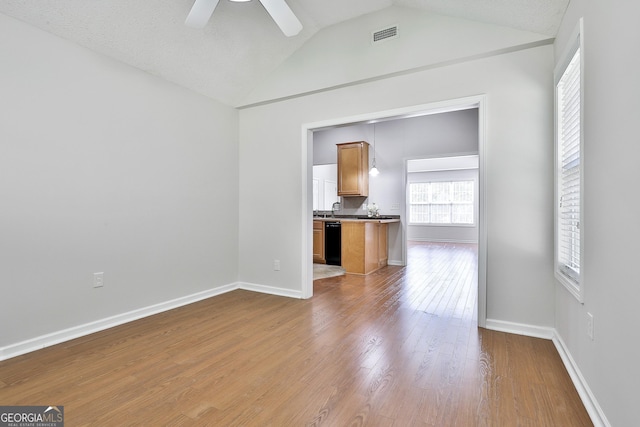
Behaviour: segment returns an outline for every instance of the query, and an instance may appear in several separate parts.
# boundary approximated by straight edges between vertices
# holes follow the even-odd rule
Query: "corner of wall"
[[[607,427],[611,426],[590,387],[570,353],[568,348],[561,337],[555,329],[552,340],[558,352],[587,411],[595,427],[603,426]]]

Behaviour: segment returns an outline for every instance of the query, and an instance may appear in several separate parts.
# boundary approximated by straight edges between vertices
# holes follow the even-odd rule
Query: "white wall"
[[[377,12],[324,29],[313,37],[274,72],[267,76],[245,99],[244,105],[311,92],[329,87],[334,87],[416,69],[436,66],[457,61],[461,58],[485,54],[529,43],[536,43],[549,37],[539,34],[516,30],[504,27],[435,14],[413,8],[392,6]],[[372,32],[397,25],[399,37],[374,44],[370,42]]]
[[[302,200],[312,188],[304,188],[303,166],[306,156],[301,130],[305,124],[481,94],[487,95],[487,153],[486,157],[488,228],[488,318],[541,326],[554,325],[552,262],[552,85],[553,51],[550,45],[459,63],[269,104],[243,109],[240,113],[240,280],[283,289],[300,290],[304,263],[310,263],[302,226],[303,211],[312,208]],[[265,162],[283,165],[267,175],[260,166]],[[268,202],[269,209],[258,216],[252,208]],[[281,260],[281,271],[272,271],[273,259]],[[274,193],[269,189],[279,189],[279,197],[274,201],[268,196]],[[332,37],[326,37],[324,48],[331,50]],[[343,57],[341,67],[348,68],[351,60]],[[358,26],[358,22],[349,21],[349,25]],[[304,231],[311,228],[310,219]]]
[[[238,186],[237,111],[135,69],[96,54],[0,14],[0,148],[0,326],[0,348],[118,314],[232,283],[237,280]],[[92,289],[92,273],[104,272],[104,288]]]
[[[558,283],[555,291],[556,328],[611,425],[616,426],[636,426],[640,417],[638,383],[640,379],[640,350],[637,315],[640,290],[638,275],[638,242],[640,238],[640,199],[636,197],[640,175],[637,160],[640,155],[637,126],[640,109],[638,76],[640,57],[637,53],[640,41],[640,27],[636,24],[640,12],[640,3],[623,0],[600,2],[585,0],[572,0],[563,22],[555,46],[557,61],[569,42],[568,38],[580,17],[584,17],[584,178],[584,221],[581,227],[585,247],[584,264],[581,270],[584,281],[584,305],[580,303]],[[586,336],[587,312],[593,313],[595,334],[593,342]]]

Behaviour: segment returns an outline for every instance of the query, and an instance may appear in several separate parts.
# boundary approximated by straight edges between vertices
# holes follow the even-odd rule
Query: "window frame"
[[[583,33],[583,23],[581,18],[569,42],[554,71],[554,272],[555,278],[582,304],[584,300],[584,190],[584,60]],[[578,265],[579,269],[577,273],[564,263],[560,261],[562,237],[560,230],[561,224],[562,170],[562,160],[560,152],[559,95],[558,86],[578,50],[580,54],[579,63],[580,81],[579,85],[580,97],[579,129],[580,133],[579,148],[579,186],[578,195],[579,199],[578,228],[579,232]]]
[[[475,179],[466,179],[453,179],[439,180],[435,179],[422,181],[416,181],[408,182],[407,189],[408,198],[407,199],[407,206],[408,210],[407,214],[408,218],[408,225],[417,226],[440,227],[475,227],[477,222],[476,201],[476,183]],[[463,203],[451,201],[448,203],[443,203],[433,202],[431,199],[431,192],[429,192],[429,200],[424,203],[411,203],[411,186],[415,184],[419,184],[448,183],[452,185],[457,182],[470,182],[472,187],[471,192],[472,200],[468,203]],[[447,223],[429,222],[411,222],[411,205],[445,205],[449,206],[460,205],[470,205],[472,210],[472,223],[457,223],[451,222]],[[453,208],[450,213],[451,218],[453,218]]]

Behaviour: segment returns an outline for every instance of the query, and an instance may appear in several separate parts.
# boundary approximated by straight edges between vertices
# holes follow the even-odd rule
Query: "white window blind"
[[[410,201],[409,222],[413,224],[436,224],[459,225],[474,225],[474,181],[455,181],[437,182],[417,182],[409,184],[409,197]]]
[[[557,182],[558,202],[556,223],[557,231],[557,271],[574,286],[580,288],[581,253],[580,247],[581,237],[581,163],[582,159],[581,146],[581,70],[580,51],[579,46],[559,79],[556,88],[557,140]]]

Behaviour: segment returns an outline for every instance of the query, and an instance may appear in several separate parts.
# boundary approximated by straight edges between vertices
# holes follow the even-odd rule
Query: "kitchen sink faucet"
[[[341,210],[341,203],[339,202],[334,202],[332,206],[331,213],[332,211],[332,217],[336,216],[335,215],[335,211],[337,210]]]

